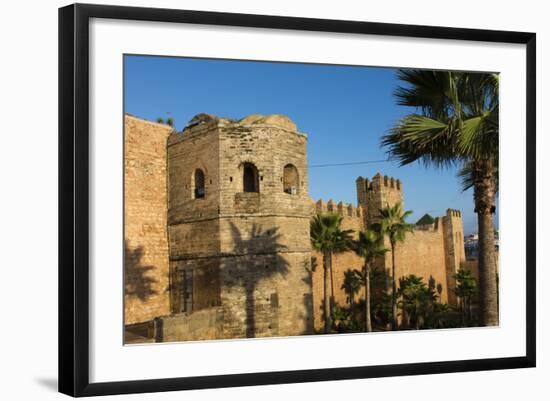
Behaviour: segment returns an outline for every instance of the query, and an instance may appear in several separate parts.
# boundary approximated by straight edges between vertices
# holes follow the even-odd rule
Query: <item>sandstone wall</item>
[[[378,174],[369,180],[359,176],[356,182],[359,207],[321,200],[314,204],[308,195],[307,139],[288,118],[281,116],[250,116],[238,122],[205,115],[198,115],[182,133],[170,135],[171,127],[125,116],[125,324],[144,322],[156,318],[154,328],[157,338],[166,341],[246,337],[281,336],[307,334],[322,328],[323,276],[322,255],[311,251],[309,227],[313,214],[331,212],[343,215],[343,229],[351,229],[355,234],[379,220],[379,209],[403,201],[402,185],[399,180]],[[421,276],[440,293],[441,302],[452,302],[452,276],[464,260],[463,228],[460,212],[451,210],[434,224],[417,228],[396,250],[397,278],[410,274]],[[345,306],[348,301],[342,287],[346,270],[362,270],[363,260],[351,251],[333,256],[333,285],[335,302]],[[256,192],[244,192],[245,170],[253,165]],[[197,196],[195,179],[198,168],[204,176],[204,196]],[[387,273],[391,268],[391,253],[377,262]],[[193,313],[183,312],[190,301]],[[355,301],[364,297],[362,289]]]
[[[396,255],[396,279],[412,274],[422,277],[425,283],[434,289],[440,302],[455,304],[456,298],[453,291],[455,281],[452,276],[465,261],[462,221],[459,211],[449,209],[445,216],[436,219],[435,224],[417,227],[413,233],[408,234],[405,241],[397,244]],[[335,302],[340,305],[349,305],[346,293],[342,288],[346,271],[350,269],[362,270],[364,261],[352,251],[333,255],[333,284]],[[342,229],[352,229],[356,233],[364,229],[366,219],[368,224],[373,217],[363,207],[355,208],[350,205],[337,204],[332,201],[326,203],[321,200],[316,203],[316,213],[336,212],[344,217],[342,224]],[[357,196],[369,207],[377,207],[384,201],[388,201],[391,207],[392,202],[400,201],[401,184],[395,180],[392,186],[390,177],[386,181],[389,185],[384,185],[384,178],[380,176],[374,187],[379,189],[374,192],[372,184],[365,180],[358,180],[358,188],[370,188],[371,193],[365,192]],[[321,331],[323,325],[324,274],[322,254],[312,251],[312,271],[314,328]],[[391,251],[375,263],[376,267],[387,273],[387,290],[391,291]],[[364,298],[364,289],[355,296],[355,302]],[[392,249],[386,237],[385,243],[386,249]],[[381,195],[376,193],[381,188],[385,194]],[[399,280],[396,285],[399,289]],[[363,219],[364,214],[367,218]]]
[[[414,232],[407,235],[405,242],[398,243],[396,253],[396,275],[397,279],[413,274],[423,278],[425,283],[433,286],[439,296],[440,302],[447,303],[449,298],[444,241],[444,229],[441,223],[441,219],[437,219],[433,228],[417,229]],[[386,270],[391,269],[391,251],[386,254]],[[388,249],[391,249],[388,243]],[[399,289],[399,281],[397,285]]]
[[[216,125],[208,124],[177,134],[171,135],[168,141],[168,171],[167,182],[169,190],[168,211],[168,225],[175,225],[183,222],[187,223],[191,221],[203,221],[207,219],[217,218],[219,214],[220,199],[219,164],[219,139]],[[205,193],[203,198],[195,198],[194,174],[198,168],[204,173]]]
[[[379,210],[388,206],[392,206],[399,202],[402,204],[403,210],[405,210],[403,199],[403,187],[401,181],[392,177],[384,176],[378,173],[370,180],[363,177],[358,177],[356,182],[358,205],[362,206],[365,212],[365,221],[368,225],[380,222]]]
[[[166,143],[171,127],[139,119],[125,114],[124,121],[124,197],[124,220],[125,256],[124,260],[125,292],[124,308],[125,324],[141,323],[157,316],[169,313],[169,274],[168,247],[166,225],[167,209],[166,170]]]
[[[310,253],[290,252],[286,253],[257,254],[227,257],[221,259],[221,278],[222,284],[221,303],[223,311],[223,333],[226,338],[281,336],[308,334],[312,332],[311,299],[311,287],[308,268]]]
[[[177,314],[170,316],[164,316],[156,318],[153,323],[154,337],[156,342],[196,341],[201,340],[219,338],[223,338],[222,327],[223,317],[220,308],[211,308],[189,314]]]
[[[460,211],[452,209],[447,209],[446,214],[442,219],[444,227],[445,243],[446,267],[447,281],[448,285],[449,303],[453,305],[457,305],[457,298],[454,291],[456,281],[453,277],[460,268],[466,258],[465,257],[463,224]]]
[[[332,287],[334,290],[334,300],[337,304],[342,306],[349,305],[346,294],[342,287],[344,283],[344,275],[347,270],[361,270],[364,263],[361,257],[357,256],[353,251],[335,254],[333,257],[333,263]],[[354,207],[353,205],[346,205],[341,202],[337,204],[330,199],[326,204],[323,200],[319,200],[315,205],[315,209],[316,213],[339,213],[343,218],[341,227],[345,230],[354,230],[354,238],[357,238],[358,232],[363,231],[364,223],[363,209]],[[321,253],[314,251],[312,254],[312,276],[313,308],[314,326],[316,330],[320,330],[324,327],[323,312],[324,290],[324,278],[323,257]],[[355,297],[355,302],[364,299],[364,291],[362,288]]]
[[[193,271],[193,310],[219,305],[223,319],[221,331],[216,335],[229,338],[304,334],[312,330],[311,295],[309,227],[312,205],[307,190],[306,135],[297,132],[293,123],[284,116],[250,116],[239,122],[203,115],[196,118],[196,123],[179,134],[170,136],[168,148],[170,197],[168,213],[174,313],[181,310],[181,283],[178,279],[183,271]],[[194,196],[193,175],[198,167],[205,173],[205,197],[198,199]],[[244,168],[253,164],[258,192],[244,192]],[[292,177],[286,177],[297,184],[294,193],[285,192],[285,171],[292,171]]]

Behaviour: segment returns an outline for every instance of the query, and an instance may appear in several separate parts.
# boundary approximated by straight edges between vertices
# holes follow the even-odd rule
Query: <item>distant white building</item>
[[[472,234],[465,236],[464,241],[465,250],[466,258],[469,260],[477,259],[479,252],[479,247],[478,243],[479,241],[479,237],[477,233],[476,234]],[[495,248],[498,253],[499,250],[499,230],[495,230]]]

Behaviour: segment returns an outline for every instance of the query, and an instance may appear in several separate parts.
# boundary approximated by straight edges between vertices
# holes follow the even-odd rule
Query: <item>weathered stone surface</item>
[[[296,131],[295,125],[283,116],[253,116],[238,122],[210,119],[206,122],[186,130],[170,141],[168,147],[169,200],[168,221],[172,275],[176,277],[181,270],[190,269],[201,272],[208,263],[212,273],[217,265],[217,294],[194,279],[193,308],[208,307],[208,302],[199,302],[199,294],[208,293],[207,299],[213,302],[218,301],[224,316],[221,337],[255,337],[311,333],[313,321],[311,314],[311,286],[309,273],[305,265],[310,259],[309,227],[312,205],[307,189],[306,137]],[[204,197],[196,198],[193,177],[197,168],[204,172],[205,182]],[[294,194],[285,192],[285,166],[293,165],[292,174],[297,187]],[[253,169],[256,192],[245,192],[245,171],[248,167]],[[173,290],[173,313],[181,312],[180,291],[176,286]]]
[[[239,122],[241,125],[245,125],[260,124],[277,126],[286,130],[296,132],[297,130],[295,123],[290,120],[287,116],[281,115],[270,115],[266,116],[260,115],[251,115],[247,117],[240,120]]]
[[[129,253],[126,262],[125,324],[136,323],[155,318],[157,340],[167,341],[308,334],[322,327],[323,277],[322,255],[311,251],[309,224],[315,213],[340,213],[343,217],[343,228],[359,232],[379,221],[379,209],[403,201],[403,185],[399,180],[378,174],[371,179],[360,177],[356,181],[358,207],[331,200],[314,202],[308,195],[307,138],[288,117],[252,115],[237,121],[201,114],[182,133],[172,134],[169,127],[125,116],[125,198],[126,239]],[[417,227],[396,249],[396,278],[414,273],[439,288],[441,302],[455,303],[453,275],[465,261],[462,220],[459,211],[449,209],[445,216],[436,218],[434,223]],[[343,306],[347,301],[342,286],[346,269],[362,269],[363,260],[352,252],[335,255],[333,262],[334,300]],[[391,253],[375,263],[388,274],[391,270]],[[137,296],[137,288],[149,288],[147,297]],[[138,276],[130,267],[132,263],[140,267]]]
[[[222,330],[223,316],[220,308],[211,308],[202,310],[189,314],[175,314],[171,316],[164,316],[156,318],[153,323],[154,331],[154,338],[156,342],[164,342],[187,341],[222,338],[223,334]]]
[[[173,128],[166,125],[151,122],[125,115],[124,150],[124,189],[125,201],[124,205],[125,221],[124,233],[125,243],[125,325],[151,320],[157,316],[169,313],[168,281],[169,263],[166,218],[167,214],[166,169],[166,141]]]

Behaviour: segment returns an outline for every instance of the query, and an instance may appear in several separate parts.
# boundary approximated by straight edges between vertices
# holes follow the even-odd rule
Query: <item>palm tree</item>
[[[413,232],[415,226],[406,222],[406,219],[413,211],[407,211],[403,212],[401,203],[398,202],[392,206],[387,206],[379,211],[381,219],[380,228],[381,233],[388,236],[390,242],[392,258],[392,272],[391,276],[392,280],[392,296],[391,300],[392,310],[392,316],[391,329],[394,330],[397,328],[397,321],[396,280],[395,273],[396,267],[395,256],[397,243],[404,241],[407,233]]]
[[[383,244],[383,238],[380,234],[373,230],[367,230],[359,233],[358,239],[354,243],[353,248],[356,254],[364,259],[364,266],[361,275],[364,282],[365,290],[365,327],[367,332],[372,332],[372,323],[370,305],[371,301],[370,268],[377,257],[384,256],[387,251]]]
[[[469,270],[459,269],[455,275],[453,275],[456,281],[456,287],[454,291],[460,300],[461,320],[462,325],[470,325],[472,320],[472,298],[477,294],[477,283],[475,278]]]
[[[400,303],[407,321],[406,326],[410,328],[411,324],[418,330],[424,325],[428,314],[433,308],[436,297],[435,291],[424,283],[421,277],[412,274],[400,279],[400,286],[398,294],[401,298],[401,302]]]
[[[343,218],[340,214],[329,213],[316,215],[312,220],[310,226],[310,232],[312,247],[323,255],[324,278],[324,315],[325,325],[324,329],[325,333],[330,333],[332,325],[331,306],[331,300],[329,296],[331,291],[332,263],[333,254],[346,251],[350,248],[352,230],[342,230],[341,223]]]
[[[498,188],[499,99],[498,94],[498,74],[433,71],[408,69],[398,71],[398,78],[406,83],[406,87],[399,87],[395,93],[398,104],[417,108],[418,112],[408,115],[399,121],[382,139],[382,144],[389,147],[389,154],[396,157],[403,166],[418,160],[439,167],[458,165],[462,170],[460,174],[465,187],[473,186],[475,210],[478,216],[480,303],[480,325],[485,326],[498,324],[498,314],[493,214],[495,210],[495,199]]]

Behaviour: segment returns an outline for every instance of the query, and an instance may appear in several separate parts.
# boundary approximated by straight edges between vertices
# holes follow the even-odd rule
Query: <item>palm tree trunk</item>
[[[324,322],[325,320],[324,331],[326,334],[331,332],[332,321],[331,317],[330,304],[331,279],[330,272],[331,272],[330,265],[330,255],[327,251],[323,254],[324,280]]]
[[[391,329],[396,331],[397,327],[397,314],[396,291],[396,287],[395,272],[396,268],[395,263],[395,243],[391,242],[392,260],[392,295],[391,299],[392,307],[392,316]]]
[[[496,276],[497,270],[494,237],[494,232],[493,215],[495,208],[495,189],[493,163],[489,160],[475,162],[474,173],[474,190],[475,210],[478,216],[479,255],[478,260],[479,269],[480,299],[480,326],[491,326],[498,325],[497,284]]]
[[[372,332],[371,312],[370,309],[370,299],[371,295],[370,286],[370,272],[369,263],[365,260],[365,280],[364,278],[365,284],[365,312],[366,332]]]

